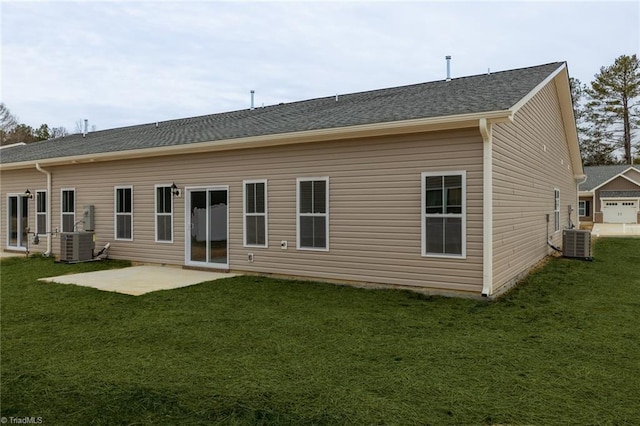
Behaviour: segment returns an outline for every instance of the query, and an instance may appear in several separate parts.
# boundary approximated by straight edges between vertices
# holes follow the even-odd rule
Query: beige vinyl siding
[[[107,162],[76,164],[53,169],[54,189],[52,198],[54,227],[59,227],[61,187],[75,187],[78,218],[84,205],[94,204],[97,246],[111,242],[110,257],[139,261],[180,265],[185,264],[185,187],[229,185],[229,262],[232,270],[330,280],[385,284],[431,289],[480,293],[482,286],[482,140],[478,130],[438,132],[274,147]],[[467,259],[425,258],[421,256],[421,172],[467,170]],[[329,176],[329,252],[296,250],[296,178]],[[243,247],[243,180],[266,179],[268,183],[268,248]],[[155,243],[154,185],[174,181],[183,192],[182,198],[174,198],[174,214],[173,243]],[[133,241],[114,241],[113,187],[133,186]],[[288,250],[280,249],[280,241],[288,241]],[[248,253],[254,253],[254,263],[247,262]]]
[[[81,221],[83,206],[94,205],[94,222],[96,238],[96,248],[100,248],[108,242],[112,243],[108,254],[113,258],[167,264],[182,264],[172,259],[184,259],[184,198],[174,198],[174,243],[155,243],[155,185],[165,183],[172,178],[166,173],[174,173],[169,165],[163,170],[149,170],[146,163],[153,169],[155,165],[147,160],[129,160],[127,161],[77,164],[52,168],[54,187],[52,200],[53,220],[52,227],[60,229],[61,194],[59,188],[74,187],[76,200],[76,221]],[[115,239],[115,187],[121,188],[130,186],[133,190],[133,212],[132,241]],[[55,253],[59,252],[58,242],[53,248]],[[188,165],[182,165],[182,172],[188,169]],[[77,228],[82,231],[82,223]]]
[[[640,171],[639,171],[636,169],[631,169],[624,173],[624,175],[640,185]]]
[[[577,192],[555,84],[552,80],[515,114],[514,122],[495,125],[493,136],[493,214],[493,285],[494,291],[505,285],[509,285],[548,254],[551,249],[546,245],[548,235],[556,245],[561,245],[561,230],[569,225],[568,205],[572,207],[571,222],[577,225]],[[554,188],[560,189],[560,231],[554,233]],[[546,218],[547,213],[549,217],[548,224]]]

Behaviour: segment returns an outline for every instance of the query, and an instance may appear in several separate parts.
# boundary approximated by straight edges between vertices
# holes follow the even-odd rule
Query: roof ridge
[[[2,164],[134,150],[156,148],[206,142],[213,144],[234,139],[311,131],[317,131],[419,119],[427,119],[504,111],[527,96],[535,87],[557,71],[565,62],[553,62],[545,64],[484,74],[457,77],[449,81],[437,80],[342,94],[338,94],[338,102],[334,101],[335,95],[306,99],[251,109],[247,108],[138,124],[90,132],[84,136],[78,133],[36,144],[3,151],[0,160]]]
[[[476,78],[481,77],[492,76],[499,74],[518,72],[529,69],[541,68],[557,64],[559,66],[566,63],[566,61],[554,62],[532,66],[503,70],[487,73],[482,73],[452,78],[448,81],[445,79],[441,79],[408,84],[404,85],[381,88],[340,94],[293,101],[285,104],[290,105],[295,103],[308,102],[317,100],[332,99],[336,96],[348,96],[387,91],[397,89],[409,88],[419,86],[437,83]],[[275,104],[274,106],[278,106],[282,104]]]
[[[279,103],[260,107],[239,109],[199,115],[187,117],[183,117],[153,122],[143,123],[126,126],[118,127],[91,132],[92,133],[108,131],[114,131],[120,129],[132,129],[136,127],[152,126],[158,124],[165,124],[186,120],[194,120],[242,112],[261,111],[286,105],[289,106],[317,101],[331,100],[336,98],[345,97],[351,97],[364,94],[373,94],[402,89],[409,89],[415,87],[438,83],[447,82],[446,78],[403,85],[346,93],[324,96]],[[498,71],[489,73],[471,75],[452,78],[450,81],[457,81],[481,77],[492,76],[499,74],[518,72],[525,70],[532,69],[541,68],[556,64],[559,66],[567,62],[551,62],[545,64]]]

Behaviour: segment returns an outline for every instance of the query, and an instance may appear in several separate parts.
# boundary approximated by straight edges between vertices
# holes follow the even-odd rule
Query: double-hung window
[[[559,231],[560,229],[560,190],[558,189],[554,189],[554,231]]]
[[[156,226],[156,242],[173,242],[173,197],[171,185],[156,185],[155,190],[156,218],[155,222]]]
[[[322,177],[320,178],[297,178],[297,245],[298,249],[319,250],[325,251],[329,249],[329,177]]]
[[[247,180],[243,182],[244,186],[244,246],[268,247],[267,216],[267,180]]]
[[[62,232],[75,232],[75,189],[61,189],[61,224]]]
[[[132,228],[133,224],[132,216],[133,210],[133,189],[131,186],[115,187],[115,240],[132,240],[133,238]]]
[[[590,216],[590,201],[588,200],[580,200],[579,202],[579,206],[578,210],[581,217]]]
[[[451,257],[466,258],[466,171],[456,171],[439,173],[428,172],[422,173],[422,256],[428,256]]]
[[[42,235],[47,233],[47,192],[41,190],[36,192],[36,234]]]

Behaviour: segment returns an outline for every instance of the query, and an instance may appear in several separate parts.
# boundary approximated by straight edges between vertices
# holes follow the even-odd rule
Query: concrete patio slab
[[[151,266],[136,266],[125,268],[43,278],[39,281],[72,284],[136,296],[159,290],[167,290],[179,288],[219,279],[237,276],[237,274],[228,273],[188,270],[171,267]]]
[[[592,235],[597,237],[616,236],[635,236],[640,237],[640,224],[599,224],[597,223],[593,225],[592,231]]]

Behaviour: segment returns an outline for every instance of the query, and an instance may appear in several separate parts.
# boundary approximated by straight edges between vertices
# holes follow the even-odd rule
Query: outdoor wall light
[[[174,181],[171,186],[171,191],[173,196],[180,196],[180,190],[176,185]]]
[[[33,199],[34,196],[33,195],[30,191],[31,190],[27,189],[24,194],[24,198],[25,197],[29,199]]]

